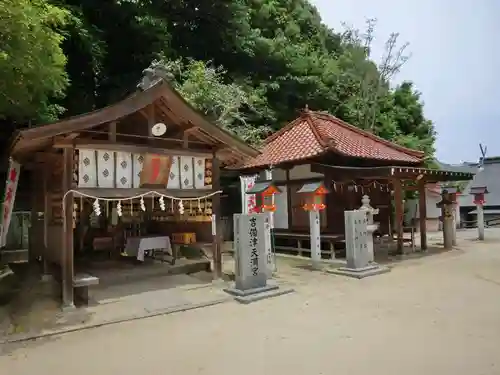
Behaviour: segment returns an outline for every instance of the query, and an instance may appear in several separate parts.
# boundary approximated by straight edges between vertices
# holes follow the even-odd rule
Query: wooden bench
[[[85,273],[76,273],[73,279],[73,287],[75,300],[77,299],[86,304],[88,303],[89,299],[89,286],[95,285],[99,285],[99,278],[89,274]]]
[[[297,252],[299,256],[303,256],[303,253],[310,253],[311,251],[310,247],[303,247],[304,240],[310,244],[310,235],[301,233],[276,232],[274,233],[275,239],[275,250],[278,251],[278,250],[287,251]],[[344,235],[322,234],[320,238],[321,244],[321,255],[325,254],[329,259],[335,259],[335,245],[344,243]],[[285,246],[276,244],[279,240],[290,240],[296,242],[296,246]],[[323,248],[322,244],[326,244],[327,249]]]

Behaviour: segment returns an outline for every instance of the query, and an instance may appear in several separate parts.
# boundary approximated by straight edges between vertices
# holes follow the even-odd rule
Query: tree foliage
[[[435,137],[432,123],[424,117],[420,95],[408,81],[392,89],[391,81],[409,57],[406,43],[400,44],[396,33],[389,36],[384,57],[378,66],[370,57],[376,20],[368,20],[366,30],[361,31],[346,27],[340,31],[334,31],[323,24],[317,10],[306,0],[167,0],[59,0],[43,9],[58,10],[60,15],[67,14],[64,23],[48,30],[54,35],[53,46],[59,46],[61,36],[65,37],[62,48],[67,59],[65,71],[71,81],[63,101],[56,102],[66,108],[66,115],[78,114],[98,108],[120,99],[134,89],[143,69],[154,60],[161,60],[172,74],[172,82],[188,101],[219,124],[256,144],[272,130],[276,130],[295,117],[307,104],[311,109],[327,111],[354,125],[406,146],[423,150],[432,156]],[[53,104],[50,97],[64,88],[64,75],[53,74],[52,82],[59,82],[43,102]],[[9,32],[22,40],[34,37],[13,24],[5,26]],[[64,57],[51,63],[45,62],[46,69],[61,70]],[[0,72],[10,85],[15,85],[15,79],[4,70]],[[43,0],[13,2],[6,3],[37,4]],[[20,56],[29,52],[20,49]],[[8,113],[1,106],[0,113]],[[24,117],[33,115],[21,112]]]
[[[66,11],[43,0],[1,0],[0,5],[0,116],[29,119],[33,118],[50,119],[57,115],[57,108],[50,104],[49,99],[60,96],[68,83],[65,69],[66,57],[61,48],[62,36],[56,29],[63,26],[68,16]]]

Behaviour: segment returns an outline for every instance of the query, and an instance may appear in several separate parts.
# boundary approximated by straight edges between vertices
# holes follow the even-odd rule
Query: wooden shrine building
[[[86,254],[105,249],[113,259],[121,260],[130,239],[143,246],[142,250],[135,249],[138,261],[145,255],[138,251],[170,250],[171,256],[175,258],[170,245],[162,242],[165,237],[186,236],[181,242],[198,242],[213,243],[214,269],[217,274],[221,274],[220,213],[220,168],[258,155],[258,151],[221,128],[209,122],[180,97],[172,87],[149,70],[138,91],[120,102],[96,111],[35,128],[23,130],[17,133],[10,146],[10,157],[31,171],[32,210],[31,257],[42,258],[47,266],[53,266],[61,279],[63,305],[73,305],[75,289],[86,283],[75,276],[82,268],[78,260]],[[153,242],[150,237],[161,238],[160,244]],[[149,246],[140,241],[144,238],[149,239]]]
[[[474,174],[470,173],[424,168],[424,152],[409,149],[390,142],[346,123],[337,118],[326,113],[306,110],[302,112],[300,117],[266,139],[261,154],[248,160],[240,169],[243,175],[252,175],[271,168],[273,182],[283,193],[275,195],[274,227],[277,239],[302,235],[305,241],[309,232],[309,215],[304,209],[304,194],[300,194],[301,187],[306,183],[321,180],[330,192],[325,197],[326,208],[321,211],[321,230],[324,236],[338,237],[342,242],[344,231],[344,211],[360,208],[363,194],[369,196],[372,206],[379,209],[379,214],[374,218],[379,224],[380,235],[397,232],[397,248],[400,253],[403,249],[403,210],[404,190],[415,190],[419,192],[420,206],[420,232],[422,248],[427,248],[425,217],[426,219],[425,188],[427,184],[442,181],[471,180]],[[396,213],[393,220],[392,205]]]

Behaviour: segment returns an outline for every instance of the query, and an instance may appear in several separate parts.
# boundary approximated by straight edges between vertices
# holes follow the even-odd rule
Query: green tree
[[[354,125],[401,144],[425,150],[430,157],[433,153],[434,135],[432,123],[425,118],[419,95],[409,82],[392,89],[391,81],[408,58],[406,43],[400,44],[396,32],[388,37],[385,56],[379,65],[370,60],[371,44],[376,24],[375,20],[367,20],[366,30],[359,31],[348,27],[340,32],[332,30],[324,25],[318,12],[307,0],[214,0],[210,2],[199,0],[121,0],[113,1],[91,0],[57,0],[57,7],[48,8],[65,13],[64,24],[46,29],[59,38],[65,37],[62,47],[67,58],[66,71],[70,81],[64,100],[57,103],[68,109],[65,115],[79,114],[113,103],[134,90],[143,69],[155,60],[162,59],[170,71],[175,86],[187,100],[217,123],[255,144],[272,130],[276,130],[295,117],[306,104],[312,109],[326,111]],[[22,40],[27,31],[12,24],[3,23],[5,31]],[[41,4],[41,0],[15,2],[8,0],[10,6]],[[28,87],[36,82],[37,77],[29,77]],[[29,117],[33,111],[18,110]],[[9,95],[17,95],[15,89],[8,89]],[[46,106],[49,102],[50,94],[42,101]],[[25,50],[19,52],[19,57],[30,53]],[[35,114],[48,112],[38,108]]]
[[[66,11],[43,0],[2,0],[0,4],[0,116],[20,121],[33,119],[42,121],[56,118],[59,112],[59,107],[49,104],[49,99],[62,96],[68,83],[67,76],[65,69],[66,58],[61,48],[63,36],[57,29],[63,25],[69,15]]]
[[[234,133],[244,140],[254,145],[258,145],[265,136],[270,133],[270,129],[266,127],[255,127],[248,123],[247,118],[242,110],[255,111],[260,104],[259,97],[249,89],[234,83],[225,84],[223,80],[226,73],[222,67],[216,67],[202,61],[188,60],[185,64],[180,60],[169,60],[165,59],[160,62],[165,70],[167,79],[173,84],[175,89],[195,108],[220,126]]]

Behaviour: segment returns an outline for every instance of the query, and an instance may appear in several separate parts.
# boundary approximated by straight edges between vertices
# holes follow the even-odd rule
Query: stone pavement
[[[82,331],[4,348],[9,353],[0,357],[0,369],[10,375],[36,374],[41,375],[70,373],[74,375],[103,374],[134,375],[138,373],[228,375],[267,374],[308,375],[337,373],[383,375],[401,374],[410,375],[434,374],[445,375],[500,375],[499,342],[500,338],[500,252],[494,238],[495,233],[484,244],[473,241],[473,234],[463,233],[463,243],[459,249],[397,263],[390,273],[367,279],[357,280],[306,270],[301,265],[279,262],[279,278],[294,285],[296,293],[243,306],[232,302],[195,310]]]

